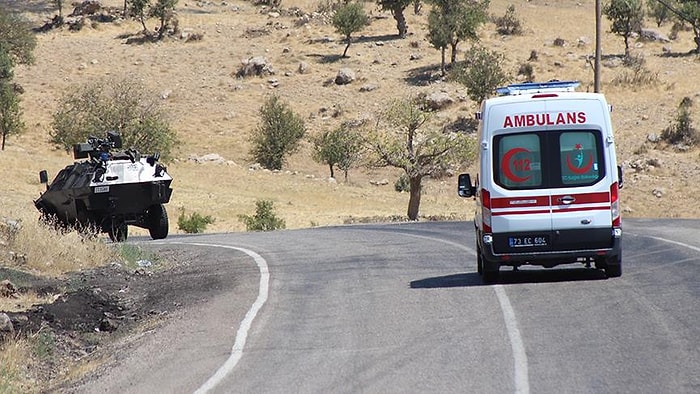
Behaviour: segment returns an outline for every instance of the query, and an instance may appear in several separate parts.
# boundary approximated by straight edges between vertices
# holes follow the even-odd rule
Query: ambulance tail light
[[[619,190],[618,183],[616,182],[611,185],[610,189],[611,203],[611,212],[612,222],[613,228],[617,228],[621,227],[620,205],[619,198]]]
[[[486,233],[492,233],[491,220],[491,203],[490,192],[485,189],[481,189],[481,195],[482,215],[483,231]]]

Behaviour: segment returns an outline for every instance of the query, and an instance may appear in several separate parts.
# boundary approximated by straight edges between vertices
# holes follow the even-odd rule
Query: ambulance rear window
[[[544,188],[554,188],[593,185],[605,177],[605,170],[602,139],[600,131],[594,130],[557,131],[556,130],[497,135],[494,139],[493,166],[495,182],[502,187],[512,190]]]
[[[561,133],[559,137],[560,170],[561,182],[564,185],[584,185],[593,183],[600,179],[601,171],[599,149],[595,135],[589,131]]]
[[[540,136],[535,133],[526,133],[502,136],[497,143],[498,159],[495,163],[497,177],[496,182],[502,186],[513,189],[542,187],[541,145]]]

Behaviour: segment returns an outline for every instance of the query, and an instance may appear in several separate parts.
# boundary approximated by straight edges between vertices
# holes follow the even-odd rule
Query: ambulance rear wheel
[[[483,275],[483,257],[481,251],[477,244],[477,271],[479,275]]]
[[[486,261],[482,258],[482,265],[483,269],[482,278],[485,283],[494,283],[498,282],[500,274],[500,266],[498,263],[494,263]]]
[[[604,258],[603,257],[595,259],[595,264],[596,268],[604,270],[606,277],[611,278],[616,277],[620,277],[622,274],[621,258],[618,256],[612,256],[614,257]]]
[[[492,270],[494,271],[489,270],[485,270],[483,273],[483,281],[486,283],[497,283],[499,279],[500,270]]]
[[[153,240],[163,239],[166,238],[168,234],[169,224],[167,212],[163,204],[158,204],[150,207],[148,213],[148,226],[149,232]]]
[[[619,256],[615,256],[608,259],[607,260],[605,269],[605,273],[608,278],[619,277],[622,275],[622,270],[621,259]]]

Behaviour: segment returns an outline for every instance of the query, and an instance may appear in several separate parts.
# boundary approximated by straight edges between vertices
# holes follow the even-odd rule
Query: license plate
[[[549,238],[546,236],[519,236],[517,237],[509,237],[509,245],[511,248],[534,247],[543,247],[549,245]]]
[[[109,192],[109,186],[98,186],[94,188],[94,193],[105,193]]]

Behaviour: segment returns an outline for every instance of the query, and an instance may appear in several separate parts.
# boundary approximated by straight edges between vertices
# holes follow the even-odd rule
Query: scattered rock
[[[369,92],[377,89],[378,87],[378,85],[374,84],[366,84],[359,88],[360,93],[361,92]]]
[[[553,42],[554,47],[555,46],[562,47],[566,46],[566,42],[564,39],[560,38],[556,38]]]
[[[652,190],[652,195],[653,195],[657,198],[662,198],[664,194],[665,193],[663,189],[656,188]]]
[[[660,32],[656,30],[648,28],[642,28],[640,32],[639,39],[647,41],[651,41],[667,43],[671,41],[667,36]]]
[[[0,282],[0,297],[15,297],[17,292],[17,288],[13,283],[8,280],[4,280]]]
[[[348,84],[355,80],[356,78],[355,72],[352,69],[348,68],[341,68],[338,72],[334,80],[335,84],[339,85],[343,85]]]
[[[303,62],[303,61],[299,63],[298,69],[298,73],[301,74],[305,74],[308,72],[309,66],[307,62]]]
[[[268,75],[272,75],[275,73],[272,66],[265,57],[261,56],[255,56],[243,61],[242,62],[242,66],[236,74],[237,77],[260,76]]]
[[[390,184],[388,179],[383,179],[381,180],[372,180],[371,179],[370,184],[377,186],[382,186]]]
[[[6,337],[11,337],[14,333],[14,327],[10,318],[6,313],[0,313],[0,341]]]
[[[454,103],[454,99],[452,99],[448,93],[444,92],[434,92],[425,97],[424,102],[427,107],[432,110],[440,110],[445,108],[449,106]]]

